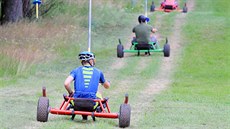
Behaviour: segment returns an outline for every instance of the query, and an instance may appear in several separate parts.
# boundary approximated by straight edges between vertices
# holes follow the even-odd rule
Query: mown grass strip
[[[230,41],[229,36],[230,31],[228,30],[229,16],[228,9],[223,9],[224,6],[230,4],[228,0],[218,1],[209,1],[211,0],[201,1],[196,0],[196,9],[188,14],[187,22],[188,22],[184,28],[184,36],[186,36],[186,46],[180,64],[177,69],[173,83],[170,89],[156,97],[156,102],[153,102],[154,107],[153,111],[145,115],[143,124],[147,124],[153,128],[208,128],[212,129],[219,128],[229,128],[230,117],[229,116],[230,112],[229,84],[230,70],[228,66],[230,65],[229,58],[230,53],[229,52],[230,46],[228,42]]]

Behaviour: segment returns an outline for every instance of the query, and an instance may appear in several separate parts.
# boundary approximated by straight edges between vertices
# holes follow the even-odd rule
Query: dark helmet
[[[92,52],[84,51],[80,53],[78,57],[79,57],[79,60],[83,61],[87,61],[91,59],[95,59],[95,56]]]
[[[149,18],[143,15],[140,15],[138,18],[139,23],[145,22],[149,22]]]

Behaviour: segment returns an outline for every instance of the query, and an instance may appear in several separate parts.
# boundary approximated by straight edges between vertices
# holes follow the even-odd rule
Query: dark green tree
[[[31,7],[31,3],[30,0],[0,0],[1,6],[0,4],[1,8],[1,12],[0,14],[1,14],[0,18],[1,24],[7,23],[10,22],[16,22],[22,19],[22,18],[27,16],[29,12]]]

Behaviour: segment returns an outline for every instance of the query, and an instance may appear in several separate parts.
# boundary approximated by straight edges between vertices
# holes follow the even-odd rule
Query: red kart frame
[[[186,13],[187,13],[187,5],[185,2],[183,9],[180,9],[178,5],[177,0],[163,0],[165,1],[161,2],[161,4],[159,8],[155,8],[154,2],[153,1],[150,9],[151,12],[156,11],[170,12],[175,11]]]
[[[61,108],[50,108],[50,110],[49,110],[51,114],[64,115],[74,115],[72,114],[79,115],[87,115],[91,116],[92,115],[92,112],[80,111],[72,111],[67,109],[69,104],[71,100],[74,100],[74,98],[69,97],[65,96],[65,100],[66,98],[67,100],[68,101],[64,100],[62,103],[60,107]],[[110,108],[107,101],[104,98],[103,100],[97,99],[92,100],[95,102],[98,102],[102,110],[103,111],[99,113],[95,112],[93,114],[95,117],[112,118],[118,118],[118,113],[111,113]],[[106,104],[106,108],[103,107],[102,103],[105,103]]]
[[[130,105],[128,103],[128,94],[125,95],[125,99],[123,104],[120,105],[120,111],[117,113],[112,113],[109,106],[108,102],[108,98],[100,99],[90,99],[94,101],[94,102],[98,102],[98,106],[101,108],[100,112],[95,111],[97,110],[91,111],[84,111],[74,110],[70,108],[71,104],[70,102],[73,100],[75,100],[75,98],[71,97],[66,96],[68,95],[63,94],[64,99],[62,103],[59,108],[53,108],[49,106],[49,100],[46,95],[46,89],[44,86],[42,89],[42,97],[40,97],[38,101],[37,112],[37,121],[43,122],[47,122],[48,120],[48,115],[49,113],[59,115],[72,115],[72,120],[73,120],[75,115],[79,115],[92,116],[92,117],[95,122],[95,117],[106,118],[110,118],[114,119],[118,118],[119,120],[119,127],[123,127],[121,128],[127,127],[130,125],[131,109]]]

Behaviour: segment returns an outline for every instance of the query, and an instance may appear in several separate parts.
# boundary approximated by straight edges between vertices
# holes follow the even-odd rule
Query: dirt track
[[[173,73],[174,74],[178,58],[180,58],[181,50],[184,44],[181,33],[182,29],[181,29],[184,24],[186,20],[186,15],[188,14],[178,13],[175,17],[175,23],[172,29],[174,31],[169,37],[168,35],[169,42],[171,42],[170,46],[171,50],[169,58],[162,58],[162,63],[157,75],[152,79],[147,82],[147,86],[144,90],[140,92],[139,96],[135,99],[136,102],[140,101],[144,99],[146,101],[142,101],[142,104],[138,106],[132,106],[132,110],[131,125],[132,128],[137,128],[138,121],[142,120],[141,119],[141,113],[146,110],[152,107],[151,102],[154,101],[154,95],[158,94],[163,90],[170,86],[172,78]],[[117,69],[121,68],[127,65],[123,58],[121,60],[112,65],[112,69],[116,70]],[[139,61],[140,63],[136,66],[139,66],[138,69],[144,68],[147,64],[149,60],[150,59],[144,58],[143,58]],[[195,4],[193,0],[188,0],[187,5],[189,10],[187,11],[192,11],[194,7],[194,3]],[[120,83],[124,85],[130,85],[133,83],[130,81],[125,80],[127,81],[121,82]],[[159,22],[164,17],[162,16],[161,16],[157,18]],[[114,91],[114,95],[117,92],[119,91]],[[124,86],[127,88],[129,87]],[[157,29],[160,30],[160,28]],[[127,46],[129,45],[124,45]]]
[[[186,17],[186,14],[184,14],[178,13],[175,18],[175,26],[171,29],[175,32],[171,34],[173,35],[168,36],[168,38],[172,44],[170,44],[171,50],[171,54],[169,58],[166,58],[162,57],[162,62],[161,66],[158,71],[158,74],[152,79],[148,80],[148,82],[146,82],[146,86],[133,101],[137,102],[142,100],[144,97],[145,101],[142,101],[142,104],[137,106],[135,105],[131,105],[132,109],[131,124],[130,128],[138,128],[139,121],[141,121],[144,112],[142,111],[145,111],[152,107],[151,103],[154,99],[154,96],[169,87],[171,82],[171,76],[172,76],[174,72],[174,68],[176,67],[177,60],[180,56],[180,51],[183,46],[182,38],[180,34],[181,34],[181,27],[182,27]],[[126,78],[118,81],[117,87],[112,90],[109,91],[109,96],[112,96],[111,99],[118,99],[125,91],[129,91],[129,89],[131,89],[135,82],[132,81],[133,78],[131,76]],[[121,59],[116,59],[112,65],[111,66],[110,72],[116,72],[116,71],[128,66],[129,65],[124,57]],[[139,69],[136,71],[141,71],[146,67],[148,66],[148,62],[152,61],[152,58],[146,58],[142,57],[137,63],[138,63],[136,69]],[[43,125],[34,121],[31,124],[26,126],[25,128],[39,128]],[[115,74],[110,74],[105,72],[106,78],[108,78],[112,80],[116,80],[116,77],[112,76]],[[189,0],[188,5],[189,11],[191,11],[193,7],[195,1]],[[164,16],[160,16],[158,20],[160,21]],[[125,47],[128,48],[130,44],[125,44]],[[51,114],[49,120],[52,120],[52,116]],[[53,119],[58,119],[57,115]],[[161,29],[157,27],[159,31]],[[112,102],[114,101],[109,101]],[[139,109],[141,108],[142,110]]]

